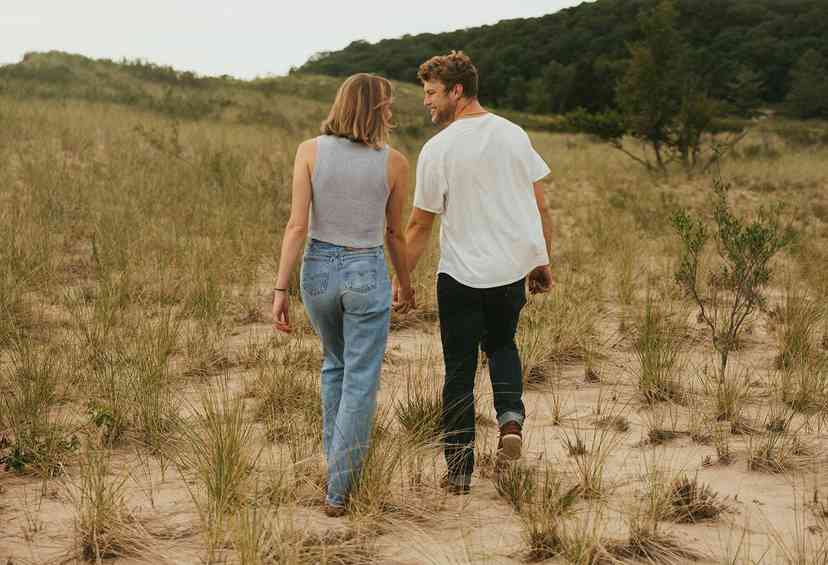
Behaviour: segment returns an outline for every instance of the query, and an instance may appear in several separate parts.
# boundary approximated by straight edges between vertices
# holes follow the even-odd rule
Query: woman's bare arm
[[[399,151],[392,150],[389,160],[389,177],[391,181],[391,190],[386,209],[386,222],[387,226],[386,241],[390,259],[395,271],[397,280],[408,296],[411,287],[410,280],[410,268],[407,262],[406,242],[403,227],[403,209],[408,197],[408,188],[409,166],[407,159]]]

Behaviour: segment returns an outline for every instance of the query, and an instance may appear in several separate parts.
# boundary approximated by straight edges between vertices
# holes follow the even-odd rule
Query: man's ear
[[[458,100],[463,97],[464,93],[463,85],[459,84],[455,84],[453,88],[451,90],[452,93],[456,98]]]

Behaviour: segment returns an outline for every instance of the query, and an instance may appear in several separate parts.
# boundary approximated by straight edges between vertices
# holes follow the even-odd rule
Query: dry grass
[[[644,308],[636,325],[636,337],[634,349],[638,365],[635,370],[641,395],[648,402],[652,403],[662,401],[682,401],[683,391],[678,375],[685,369],[682,354],[682,332],[676,320],[683,311],[671,312],[657,303],[654,297],[648,296]]]
[[[564,271],[550,293],[533,299],[525,308],[516,339],[523,364],[522,370],[525,382],[530,385],[549,384],[553,379],[558,367],[585,360],[595,336],[600,313],[594,289],[584,280],[571,272]]]
[[[241,565],[262,565],[270,563],[284,563],[294,565],[356,565],[373,562],[376,555],[376,550],[373,543],[373,536],[356,529],[345,529],[327,530],[320,534],[304,530],[294,522],[294,518],[289,515],[279,515],[257,505],[242,507],[236,515],[233,529],[232,544],[237,562]]]
[[[75,532],[78,555],[84,560],[99,563],[106,559],[125,557],[137,557],[145,559],[158,558],[157,544],[137,518],[127,509],[125,500],[128,475],[112,476],[110,454],[88,446],[81,455],[78,482],[68,486],[76,511]]]
[[[435,367],[439,360],[435,359],[431,351],[420,350],[413,359],[409,360],[403,367],[400,375],[404,382],[404,391],[396,401],[394,410],[399,424],[407,437],[411,439],[415,444],[440,441],[441,433],[442,395],[438,373]]]
[[[683,475],[674,479],[670,486],[670,505],[669,518],[678,523],[694,523],[717,520],[722,514],[730,508],[730,504],[722,498],[706,484],[700,482],[697,477],[691,478]]]
[[[773,319],[778,325],[779,354],[776,361],[778,369],[788,369],[795,365],[804,363],[812,358],[818,350],[818,334],[824,314],[822,304],[812,298],[805,292],[787,288],[784,299],[784,304],[773,312]]]
[[[246,418],[243,401],[240,396],[231,391],[226,380],[221,380],[218,384],[206,387],[199,391],[198,403],[191,407],[192,419],[179,425],[180,437],[177,443],[174,461],[180,473],[192,482],[190,493],[202,519],[207,537],[208,555],[212,557],[226,536],[226,523],[228,514],[240,507],[249,491],[252,473],[260,452],[254,446],[254,428]]]
[[[263,358],[256,368],[255,378],[247,393],[257,400],[256,418],[265,424],[267,438],[271,441],[285,442],[289,440],[296,429],[306,425],[309,431],[320,428],[322,416],[319,398],[319,383],[315,375],[305,368],[315,364],[320,356],[316,347],[308,340],[301,338],[297,340],[288,340]]]
[[[572,471],[580,487],[580,494],[586,498],[604,498],[610,494],[612,481],[607,481],[605,477],[608,462],[624,436],[612,427],[606,426],[590,430],[585,430],[574,427],[569,429],[561,427],[561,438],[570,456],[569,463]],[[609,415],[610,419],[617,416]]]
[[[536,485],[537,479],[535,470],[528,467],[518,462],[506,463],[503,468],[499,469],[494,478],[494,483],[497,491],[503,498],[507,500],[512,507],[517,512],[521,512],[524,508],[535,496]]]
[[[412,529],[429,538],[430,562],[556,558],[573,563],[680,562],[696,558],[683,539],[696,536],[705,550],[732,531],[738,541],[743,528],[720,518],[732,506],[752,520],[753,562],[770,543],[765,563],[824,563],[823,536],[809,532],[803,517],[793,536],[778,523],[791,517],[784,489],[792,477],[807,475],[822,464],[826,408],[825,369],[826,225],[824,211],[828,153],[823,145],[799,146],[766,119],[734,160],[723,162],[722,175],[734,182],[733,209],[747,214],[781,199],[802,237],[794,250],[778,258],[769,292],[771,308],[755,315],[724,375],[710,369],[706,329],[680,308],[673,278],[678,246],[669,229],[669,212],[678,205],[704,212],[708,179],[650,179],[607,148],[581,136],[531,133],[534,145],[556,171],[545,186],[552,209],[554,286],[551,294],[529,298],[517,339],[523,356],[528,418],[524,460],[494,475],[483,461],[469,497],[459,500],[438,491],[445,468],[439,444],[440,355],[410,347],[413,342],[438,350],[434,274],[440,254],[434,237],[414,278],[420,310],[392,320],[394,347],[384,369],[377,425],[369,458],[345,519],[333,530],[319,512],[324,490],[318,379],[321,353],[297,295],[296,273],[290,283],[294,335],[273,337],[267,324],[280,229],[288,217],[292,156],[299,141],[315,135],[338,81],[295,76],[248,90],[239,85],[197,93],[177,90],[164,102],[160,86],[123,75],[122,80],[160,94],[155,107],[88,101],[0,97],[0,456],[10,472],[0,476],[0,520],[5,520],[0,556],[19,563],[58,545],[92,561],[116,554],[160,562],[158,539],[180,538],[173,559],[251,563],[353,563],[401,561]],[[413,160],[432,130],[423,126],[418,89],[399,86],[397,116],[401,124],[392,142]],[[630,475],[626,463],[651,445],[683,461],[681,474],[661,473],[651,494],[647,477]],[[179,521],[167,518],[149,534],[132,501],[144,490],[158,509],[182,509]],[[474,557],[445,557],[458,512],[476,537]],[[119,470],[134,452],[146,468],[148,485],[138,486]],[[479,420],[477,453],[492,454],[496,438],[488,416]],[[685,523],[678,537],[657,520]],[[635,507],[624,506],[630,491],[646,494]],[[53,496],[56,476],[72,496]],[[516,535],[478,535],[491,526]],[[714,551],[710,559],[724,562],[733,553]],[[762,511],[774,522],[757,528]],[[640,429],[639,445],[624,440]],[[503,500],[491,499],[491,479]],[[701,464],[717,458],[729,468]],[[212,95],[233,102],[219,108]],[[206,120],[191,112],[209,109]],[[177,472],[163,472],[171,459]]]
[[[66,380],[61,374],[65,366],[57,351],[39,347],[27,341],[14,343],[0,374],[0,427],[3,431],[3,440],[0,444],[0,461],[6,469],[21,472],[31,471],[44,478],[59,476],[80,444],[67,421],[56,413],[59,400],[59,382]]]

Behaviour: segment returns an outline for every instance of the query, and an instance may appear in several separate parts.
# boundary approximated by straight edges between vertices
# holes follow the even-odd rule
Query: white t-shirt
[[[414,207],[441,215],[440,244],[441,253],[438,272],[445,273],[464,285],[476,288],[489,288],[512,283],[527,275],[535,267],[549,263],[540,217],[533,191],[533,183],[548,175],[551,170],[534,149],[528,136],[522,128],[499,116],[490,113],[482,116],[456,120],[425,144],[418,159]]]

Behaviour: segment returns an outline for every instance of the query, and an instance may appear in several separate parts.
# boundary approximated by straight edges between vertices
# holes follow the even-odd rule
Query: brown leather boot
[[[522,449],[522,427],[517,421],[509,421],[500,426],[500,436],[497,450],[498,456],[508,461],[514,461],[520,458]]]

